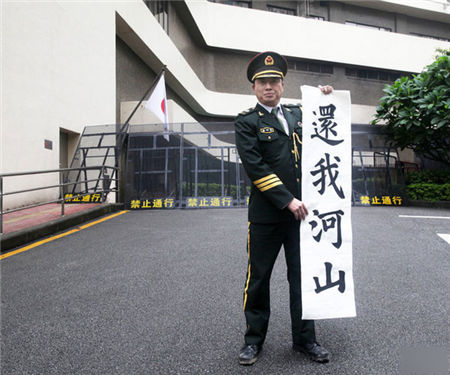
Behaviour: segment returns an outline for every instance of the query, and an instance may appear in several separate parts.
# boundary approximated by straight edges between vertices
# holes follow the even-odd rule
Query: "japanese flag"
[[[164,73],[163,73],[160,78],[148,100],[145,105],[145,107],[154,113],[160,120],[164,125],[164,138],[169,142],[169,134],[168,136],[169,128],[167,110],[167,104],[165,84]]]

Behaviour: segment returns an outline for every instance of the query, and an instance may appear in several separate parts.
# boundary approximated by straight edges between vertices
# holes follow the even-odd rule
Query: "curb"
[[[1,252],[29,243],[41,238],[61,231],[79,224],[107,214],[113,212],[123,209],[123,204],[117,203],[111,203],[92,208],[81,212],[76,213],[48,222],[14,232],[8,233],[1,236],[0,246]]]

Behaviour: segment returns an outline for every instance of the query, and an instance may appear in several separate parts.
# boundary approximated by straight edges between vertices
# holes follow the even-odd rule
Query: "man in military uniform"
[[[300,220],[304,220],[308,212],[306,205],[301,200],[301,171],[300,158],[302,130],[301,126],[302,114],[300,106],[281,105],[280,101],[284,87],[284,78],[287,72],[287,63],[284,57],[274,52],[264,52],[255,56],[248,65],[247,75],[259,103],[254,108],[239,114],[235,121],[236,145],[244,167],[252,183],[248,213],[248,266],[243,305],[247,326],[244,338],[246,343],[239,352],[239,362],[243,365],[251,365],[256,361],[261,351],[268,328],[270,309],[269,289],[271,273],[282,244],[284,246],[289,286],[293,349],[305,353],[318,362],[329,362],[329,352],[316,342],[313,320],[302,320],[299,232]],[[325,95],[333,90],[331,86],[319,87]]]

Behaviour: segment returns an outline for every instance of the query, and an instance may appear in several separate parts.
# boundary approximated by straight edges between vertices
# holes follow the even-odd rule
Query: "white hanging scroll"
[[[301,224],[301,270],[303,319],[320,319],[350,317],[356,316],[352,270],[351,184],[351,104],[349,91],[335,91],[328,95],[322,94],[318,88],[307,86],[301,86],[303,102],[302,171],[302,199],[310,213]]]

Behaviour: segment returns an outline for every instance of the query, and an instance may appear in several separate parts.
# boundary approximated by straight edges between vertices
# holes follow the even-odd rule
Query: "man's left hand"
[[[318,87],[321,91],[322,93],[327,95],[328,94],[332,93],[333,89],[333,87],[328,85],[324,86],[319,85]]]

